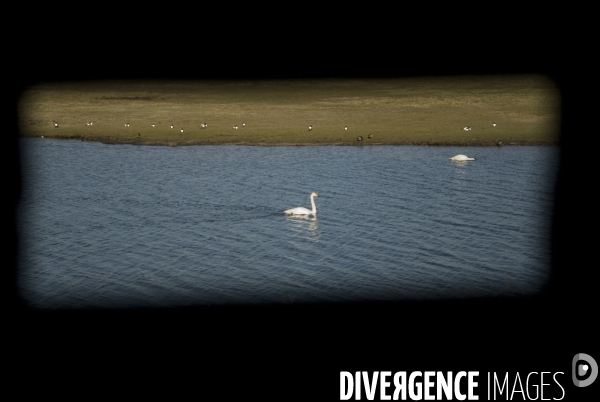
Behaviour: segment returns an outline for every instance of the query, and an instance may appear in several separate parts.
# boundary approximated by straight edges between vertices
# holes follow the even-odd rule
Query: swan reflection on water
[[[290,221],[295,224],[302,224],[302,226],[306,226],[302,223],[308,223],[308,229],[313,230],[314,230],[318,228],[318,221],[316,217],[317,216],[303,215],[286,215],[286,218]]]
[[[296,222],[307,222],[314,223],[318,222],[318,221],[316,216],[304,215],[287,215],[286,217],[289,221]]]

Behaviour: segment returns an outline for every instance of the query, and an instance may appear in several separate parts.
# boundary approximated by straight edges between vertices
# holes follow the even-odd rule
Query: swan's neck
[[[312,211],[310,211],[314,214],[316,214],[316,206],[314,201],[314,197],[315,196],[311,195],[311,199]]]

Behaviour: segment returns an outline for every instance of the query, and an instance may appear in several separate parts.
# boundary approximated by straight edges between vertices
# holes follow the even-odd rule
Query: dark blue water
[[[39,138],[22,140],[24,187],[19,213],[20,246],[19,287],[22,298],[33,307],[45,309],[91,307],[109,308],[251,303],[300,303],[350,301],[458,298],[507,295],[533,295],[540,291],[550,276],[550,230],[555,180],[558,169],[559,147],[515,147],[338,146],[288,147],[218,146],[164,147],[121,145]],[[309,194],[316,191],[317,217],[300,218],[283,215],[283,210],[298,206],[310,207]],[[456,163],[448,159],[458,153],[474,157],[475,161]]]

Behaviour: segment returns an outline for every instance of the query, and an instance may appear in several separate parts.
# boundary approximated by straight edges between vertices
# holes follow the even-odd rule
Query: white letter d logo
[[[596,362],[590,355],[583,353],[579,353],[574,356],[572,363],[572,377],[574,385],[578,387],[586,387],[593,383],[597,377],[598,373],[598,366]],[[588,379],[582,380],[578,379],[585,376],[589,373]]]

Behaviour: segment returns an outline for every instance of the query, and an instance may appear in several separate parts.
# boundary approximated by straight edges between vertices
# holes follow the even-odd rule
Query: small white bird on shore
[[[309,125],[308,130],[311,131],[313,127],[312,125]]]
[[[467,126],[463,128],[463,131],[471,131],[471,128],[468,126]]]

